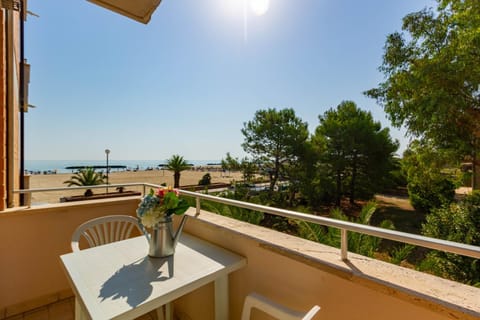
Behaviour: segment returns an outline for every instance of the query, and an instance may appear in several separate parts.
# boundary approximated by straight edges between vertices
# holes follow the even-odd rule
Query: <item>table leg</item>
[[[229,319],[229,303],[228,280],[228,275],[225,275],[215,280],[214,284],[215,306],[215,320],[222,320]]]
[[[165,320],[164,313],[164,309],[162,305],[161,307],[157,308],[156,311],[157,319],[160,320]]]
[[[89,318],[86,314],[81,304],[78,299],[79,298],[75,298],[75,320],[88,320]]]
[[[173,303],[170,302],[164,305],[156,309],[157,320],[172,320],[173,318]]]
[[[174,303],[170,302],[164,305],[165,308],[166,320],[172,320],[173,318],[173,304]]]

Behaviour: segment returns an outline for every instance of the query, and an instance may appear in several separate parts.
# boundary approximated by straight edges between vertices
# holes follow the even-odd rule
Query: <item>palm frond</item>
[[[97,172],[92,168],[87,168],[81,170],[74,175],[68,180],[63,182],[69,186],[84,186],[99,185],[104,184],[104,179],[103,175]]]
[[[370,201],[364,206],[362,208],[359,218],[360,221],[357,221],[363,224],[369,224],[372,217],[376,210],[376,204],[374,201]]]

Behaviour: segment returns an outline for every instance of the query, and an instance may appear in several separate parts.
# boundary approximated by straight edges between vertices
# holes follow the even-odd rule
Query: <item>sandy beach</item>
[[[173,172],[166,170],[152,170],[148,171],[131,171],[109,172],[109,184],[134,183],[147,183],[160,184],[165,183],[170,186],[173,186]],[[225,172],[206,169],[199,169],[195,168],[181,172],[180,183],[181,186],[197,184],[204,174],[210,173],[212,183],[229,183],[233,180],[237,181],[242,179],[242,172]],[[68,187],[63,182],[70,179],[73,173],[64,173],[60,174],[39,174],[30,176],[30,189],[43,188],[49,188]],[[68,191],[63,191],[41,192],[32,194],[32,204],[54,203],[58,203],[61,197],[76,195],[80,195],[84,192],[82,190]],[[138,191],[142,191],[144,188],[136,187],[126,187],[126,190]],[[102,193],[106,191],[102,189],[94,189],[94,193]],[[115,188],[110,188],[108,192],[114,192]]]

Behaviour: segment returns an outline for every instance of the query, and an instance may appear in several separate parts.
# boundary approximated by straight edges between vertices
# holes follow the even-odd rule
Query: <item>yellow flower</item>
[[[158,222],[158,218],[156,216],[152,215],[146,215],[141,218],[142,224],[146,227],[150,227],[148,228],[154,227],[154,225]]]

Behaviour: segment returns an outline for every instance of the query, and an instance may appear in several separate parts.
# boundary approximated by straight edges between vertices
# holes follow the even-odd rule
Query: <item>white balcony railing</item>
[[[480,259],[480,247],[476,246],[407,233],[339,220],[272,207],[235,200],[204,194],[203,193],[180,190],[181,195],[193,197],[196,199],[196,213],[200,213],[201,200],[206,200],[214,202],[271,214],[318,224],[325,226],[337,228],[341,231],[341,260],[348,260],[348,232],[355,232],[368,235],[423,247]],[[27,194],[42,192],[82,189],[128,187],[143,187],[143,194],[146,193],[147,188],[157,188],[161,186],[155,184],[145,183],[131,183],[127,184],[119,184],[73,187],[46,188],[15,190],[14,193]]]

